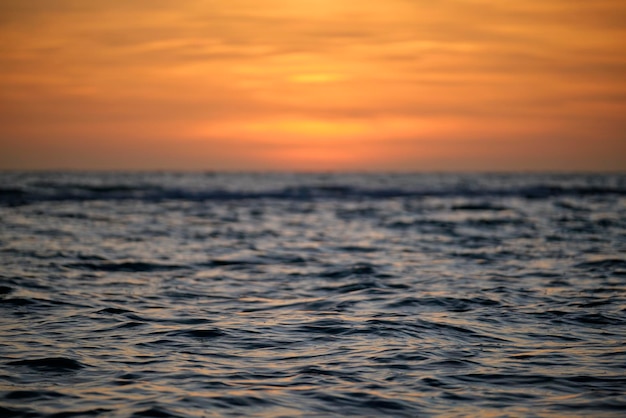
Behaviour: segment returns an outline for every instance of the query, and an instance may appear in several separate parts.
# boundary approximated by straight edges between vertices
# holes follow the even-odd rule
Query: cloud
[[[529,1],[514,3],[489,0],[387,1],[334,1],[326,0],[136,1],[4,0],[0,5],[0,145],[13,148],[16,140],[44,143],[53,131],[55,140],[63,143],[63,135],[102,140],[102,131],[146,145],[152,137],[164,141],[196,141],[199,131],[212,148],[230,147],[219,138],[220,133],[239,146],[237,134],[257,144],[272,136],[301,135],[304,141],[328,144],[330,140],[348,143],[359,135],[367,141],[413,141],[414,149],[404,149],[405,154],[420,155],[425,134],[451,144],[459,134],[481,146],[477,138],[508,134],[523,143],[523,134],[577,138],[581,123],[586,126],[603,120],[602,137],[594,138],[616,151],[616,139],[624,140],[623,115],[626,110],[626,60],[622,43],[626,30],[620,19],[626,10],[621,1]],[[533,134],[525,132],[525,126],[533,126]],[[257,150],[260,159],[268,155]]]

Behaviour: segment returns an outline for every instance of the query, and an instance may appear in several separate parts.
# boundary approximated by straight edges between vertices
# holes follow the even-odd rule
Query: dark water
[[[626,175],[356,175],[3,173],[0,177],[0,416],[204,417],[219,416],[273,417],[376,416],[624,416],[626,409]]]

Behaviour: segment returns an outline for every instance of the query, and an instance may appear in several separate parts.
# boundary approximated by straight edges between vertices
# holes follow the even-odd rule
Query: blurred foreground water
[[[204,417],[221,416],[305,417],[346,416],[621,416],[626,408],[626,175],[420,175],[396,174],[344,175],[117,173],[4,173],[0,175],[0,416]]]

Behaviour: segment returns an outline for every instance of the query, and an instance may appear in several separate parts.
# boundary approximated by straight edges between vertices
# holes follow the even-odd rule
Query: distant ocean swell
[[[420,190],[363,188],[344,186],[319,186],[289,187],[278,190],[256,191],[200,190],[202,191],[159,187],[95,186],[58,184],[54,185],[44,184],[32,189],[10,188],[12,187],[0,188],[0,204],[25,204],[37,202],[77,200],[139,200],[156,202],[166,200],[187,200],[191,201],[257,199],[286,199],[303,200],[321,198],[344,199],[368,199],[438,197],[494,198],[503,197],[517,197],[531,199],[562,197],[577,197],[610,195],[619,196],[626,196],[626,187],[569,187],[539,186],[499,189],[474,189],[452,188],[445,190]],[[469,207],[460,209],[473,209]]]

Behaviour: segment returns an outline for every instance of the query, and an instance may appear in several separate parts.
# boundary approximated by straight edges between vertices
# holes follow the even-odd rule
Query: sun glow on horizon
[[[29,2],[5,0],[0,8],[0,168],[77,168],[268,169],[311,169],[492,170],[626,170],[626,46],[626,25],[617,17],[626,14],[626,5],[617,0],[583,4],[560,0],[531,0],[518,5],[491,0],[393,1],[338,1],[234,0],[230,2],[163,1],[153,4],[115,0]]]
[[[298,141],[308,140],[312,139],[316,141],[337,140],[347,137],[353,137],[357,135],[364,135],[367,131],[367,127],[360,122],[302,119],[292,119],[286,118],[273,121],[265,121],[249,123],[244,125],[244,131],[260,134],[264,136],[280,137]]]

